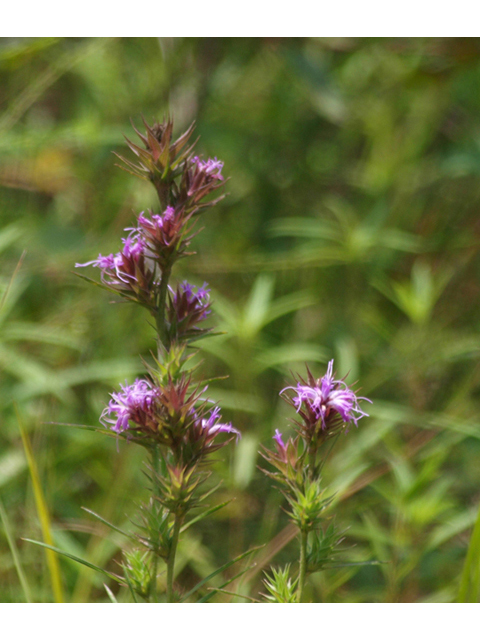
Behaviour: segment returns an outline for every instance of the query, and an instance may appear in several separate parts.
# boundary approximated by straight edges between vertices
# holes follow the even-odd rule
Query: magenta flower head
[[[205,282],[202,287],[196,287],[185,281],[174,289],[169,286],[169,296],[167,309],[168,329],[169,336],[171,340],[179,341],[189,341],[197,339],[201,336],[211,331],[211,328],[202,328],[198,325],[206,319],[211,312],[209,290]]]
[[[183,280],[174,296],[173,304],[177,307],[181,304],[181,298],[184,297],[188,306],[193,308],[199,320],[205,319],[211,312],[209,308],[210,304],[210,297],[209,295],[210,289],[206,288],[208,283],[204,282],[203,286],[198,288]]]
[[[208,160],[204,161],[197,156],[196,155],[193,159],[200,171],[207,175],[219,180],[223,180],[223,176],[221,174],[224,164],[222,161],[217,160],[216,156],[214,159],[209,158]]]
[[[216,435],[220,433],[230,433],[235,435],[237,442],[241,438],[241,434],[238,430],[233,427],[231,423],[221,423],[220,407],[216,406],[211,412],[209,418],[203,418],[201,422],[203,431],[204,429],[208,435]]]
[[[96,260],[90,261],[86,263],[76,263],[75,266],[76,268],[90,266],[94,266],[101,269],[103,273],[104,272],[115,269],[115,255],[111,254],[107,256],[102,256],[100,253]]]
[[[222,176],[223,162],[216,158],[205,160],[195,156],[189,160],[188,168],[184,173],[181,192],[183,198],[188,204],[188,211],[195,213],[207,206],[212,206],[213,201],[206,203],[201,201],[208,195],[221,186],[224,182],[224,177]]]
[[[276,444],[277,453],[280,460],[287,463],[287,444],[284,443],[282,433],[276,428],[273,438]]]
[[[101,414],[100,421],[107,427],[118,434],[122,433],[130,428],[130,422],[134,423],[136,428],[142,427],[147,428],[151,428],[155,426],[155,418],[154,407],[157,391],[149,381],[137,379],[132,385],[120,385],[122,391],[112,393],[110,402]]]
[[[369,415],[360,409],[359,400],[364,400],[371,403],[368,398],[357,396],[353,390],[347,386],[343,380],[335,380],[333,374],[333,359],[328,364],[327,373],[316,381],[307,368],[308,376],[307,380],[300,379],[296,387],[286,387],[280,393],[291,390],[297,394],[292,397],[288,396],[288,401],[293,405],[304,420],[307,427],[320,424],[322,430],[327,430],[341,419],[344,424],[352,422],[358,427],[358,420]]]
[[[105,287],[121,295],[129,300],[137,302],[151,310],[155,311],[155,285],[156,271],[155,266],[148,255],[146,241],[140,232],[136,229],[125,229],[130,232],[126,238],[122,238],[123,248],[118,253],[105,256],[99,255],[97,259],[86,263],[74,265],[78,267],[94,266],[100,269],[102,282]]]
[[[186,215],[182,206],[175,208],[169,205],[162,214],[155,214],[151,211],[146,212],[141,212],[138,217],[138,228],[133,231],[138,231],[145,241],[148,251],[149,257],[163,270],[169,263],[174,255],[176,259],[184,255],[192,236],[189,235],[187,229],[190,216]]]
[[[281,449],[285,449],[285,445],[283,441],[282,433],[277,429],[275,430],[275,434],[273,437],[277,444]]]
[[[174,220],[175,216],[175,211],[173,207],[169,206],[162,215],[151,213],[149,219],[144,212],[141,212],[138,217],[139,229],[146,230],[154,234],[164,230],[166,226]]]

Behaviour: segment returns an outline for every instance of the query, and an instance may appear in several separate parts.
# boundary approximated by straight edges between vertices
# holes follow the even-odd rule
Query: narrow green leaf
[[[8,295],[10,291],[16,276],[22,264],[24,258],[26,254],[26,251],[24,251],[21,256],[17,264],[10,280],[3,294],[2,298],[0,302],[0,310],[2,310]]]
[[[27,603],[32,603],[31,593],[26,576],[23,569],[18,551],[7,514],[7,513],[0,499],[0,518],[2,521],[7,540],[14,562],[17,572],[25,597]]]
[[[92,515],[100,521],[111,529],[119,533],[129,539],[135,542],[138,542],[137,538],[131,534],[124,531],[115,525],[111,523],[96,513],[89,509],[84,507],[81,507],[84,511]]]
[[[126,581],[134,603],[138,603],[135,590],[134,589],[128,574],[128,571],[125,571],[125,579]]]
[[[29,468],[33,486],[36,507],[41,526],[43,537],[47,544],[42,545],[49,549],[53,541],[50,523],[50,518],[46,502],[44,496],[32,448],[27,434],[22,425],[20,415],[16,406],[15,407],[19,428]],[[61,574],[58,560],[54,553],[47,551],[46,555],[52,586],[55,602],[64,602]]]
[[[478,603],[479,599],[480,585],[480,508],[478,515],[471,537],[461,577],[460,586],[457,601],[460,603]]]
[[[43,547],[47,549],[70,559],[76,562],[94,570],[114,580],[120,584],[124,586],[124,579],[116,574],[107,571],[91,563],[76,556],[66,552],[54,546],[30,539],[26,538],[23,538],[24,541],[32,543]]]
[[[261,549],[265,545],[260,545],[262,546],[255,547],[242,554],[238,556],[234,559],[228,562],[218,569],[202,580],[192,589],[184,596],[181,602],[184,602],[199,589],[204,585],[211,579],[222,572],[235,564],[244,558]]]
[[[223,589],[230,584],[252,569],[256,566],[255,562],[254,564],[250,565],[231,578],[221,585],[218,589]],[[216,588],[211,588],[208,593],[199,600],[198,603],[203,603],[209,601],[215,594]]]
[[[108,596],[112,603],[118,603],[118,602],[110,588],[104,583],[104,585],[103,585],[106,591]]]
[[[234,500],[235,499],[230,499],[205,511],[194,518],[185,524],[181,529],[181,534],[188,529],[194,524],[208,516],[219,510]]]
[[[250,601],[256,603],[260,603],[261,601],[249,596],[225,590],[226,589],[219,588],[213,589],[215,588],[209,588],[210,591],[210,589],[216,593],[222,593],[236,597],[242,598]]]
[[[223,481],[218,482],[213,488],[208,491],[199,498],[198,497],[198,502],[200,503],[204,501],[210,496],[217,491],[219,487],[223,484]]]
[[[374,560],[370,561],[355,562],[343,563],[332,563],[327,565],[322,569],[324,570],[348,567],[363,566],[377,565],[384,564],[389,564],[389,561],[383,561]]]
[[[20,226],[14,223],[3,228],[0,234],[0,253],[7,248],[22,236],[22,230]],[[22,261],[23,255],[21,259]]]

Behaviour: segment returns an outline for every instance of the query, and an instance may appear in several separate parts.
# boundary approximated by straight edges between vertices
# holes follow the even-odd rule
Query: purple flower
[[[210,301],[210,297],[209,295],[210,289],[206,288],[208,283],[204,282],[203,286],[198,289],[186,281],[183,281],[179,287],[179,294],[184,294],[189,305],[194,306],[194,310],[197,314],[199,311],[198,320],[204,320],[211,312],[209,308]],[[177,293],[175,293],[173,303],[176,308],[179,302]]]
[[[82,264],[77,263],[75,267],[85,267],[90,265],[101,269],[102,273],[101,277],[103,281],[110,285],[129,284],[136,281],[135,271],[135,267],[145,256],[146,245],[144,240],[135,228],[126,238],[122,238],[123,248],[119,253],[106,256],[99,255],[98,259]]]
[[[138,234],[132,233],[126,238],[122,238],[122,240],[124,247],[121,253],[116,255],[122,255],[126,257],[127,259],[131,259],[136,262],[144,252],[145,248],[145,240]]]
[[[92,265],[101,269],[104,271],[109,269],[113,269],[115,266],[115,258],[113,254],[111,254],[108,256],[102,256],[100,253],[97,260],[90,261],[86,263],[76,263],[75,266],[76,268],[80,267],[84,267]]]
[[[129,429],[129,420],[135,423],[139,426],[145,426],[149,418],[153,412],[153,408],[157,392],[149,381],[137,379],[132,385],[120,385],[122,391],[112,393],[108,405],[101,414],[100,421],[106,426],[117,433],[121,433]],[[116,417],[108,417],[113,414]]]
[[[281,449],[285,449],[285,444],[283,441],[281,432],[277,429],[276,428],[275,434],[273,437],[277,444]]]
[[[172,206],[168,206],[164,212],[163,217],[164,222],[171,222],[174,218],[175,214],[175,210]],[[161,217],[159,216],[153,216],[156,217]]]
[[[371,403],[368,398],[357,397],[353,390],[349,388],[343,380],[334,380],[333,375],[333,359],[328,363],[327,374],[316,381],[309,375],[309,384],[304,384],[304,381],[297,383],[297,387],[287,387],[279,393],[284,393],[288,389],[292,389],[297,394],[292,400],[297,412],[301,411],[303,405],[317,420],[321,420],[323,430],[327,428],[327,418],[339,415],[345,423],[352,422],[358,427],[358,420],[368,415],[359,408],[358,400],[365,400]]]
[[[152,214],[150,219],[145,216],[143,212],[140,213],[138,217],[138,221],[141,228],[152,231],[161,230],[164,228],[165,224],[171,222],[174,217],[175,211],[173,207],[168,206],[162,215],[156,214]]]
[[[231,423],[223,423],[217,422],[221,420],[220,409],[217,405],[211,412],[208,419],[205,418],[201,421],[203,429],[206,429],[208,434],[211,435],[219,433],[232,433],[236,435],[237,443],[241,436],[240,432],[231,425]]]
[[[206,174],[220,180],[223,180],[223,176],[221,174],[224,164],[222,161],[217,160],[217,158],[211,159],[211,158],[205,161],[201,160],[198,156],[194,156],[193,160],[197,165],[200,170]]]
[[[287,445],[283,442],[282,434],[277,428],[273,437],[275,441],[277,450],[279,457],[279,459],[286,463],[288,461],[287,450]]]

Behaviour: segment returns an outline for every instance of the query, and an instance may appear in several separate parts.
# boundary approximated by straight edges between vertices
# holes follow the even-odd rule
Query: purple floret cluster
[[[122,391],[111,393],[111,399],[102,413],[100,419],[102,423],[116,433],[121,433],[129,429],[131,421],[139,426],[146,426],[153,413],[153,406],[158,392],[148,380],[138,379],[131,385],[120,385]],[[113,414],[115,417],[109,417]]]
[[[211,412],[209,418],[203,418],[201,421],[202,428],[207,431],[208,435],[215,435],[221,433],[233,433],[236,437],[237,441],[242,437],[239,431],[233,427],[231,423],[221,423],[220,407],[216,406]]]
[[[209,308],[210,304],[210,289],[207,288],[207,284],[205,281],[202,287],[196,287],[184,280],[180,285],[178,291],[174,293],[173,303],[177,308],[180,303],[180,298],[183,294],[189,306],[193,308],[198,315],[198,319],[203,320],[212,312]]]
[[[343,380],[335,380],[333,376],[333,359],[328,364],[327,373],[313,385],[298,383],[296,387],[286,387],[279,393],[283,393],[289,389],[294,391],[298,394],[292,399],[298,413],[304,405],[315,416],[316,420],[320,421],[323,429],[327,429],[327,421],[332,414],[339,414],[345,423],[352,422],[358,427],[358,420],[369,415],[360,409],[358,401],[363,400],[371,402],[368,398],[358,397],[353,390],[349,388]]]
[[[211,410],[208,417],[199,416],[193,406],[185,411],[171,403],[165,389],[145,379],[136,379],[132,385],[120,385],[121,391],[111,393],[111,399],[101,415],[100,420],[104,426],[119,434],[129,431],[133,433],[157,437],[162,442],[169,442],[181,439],[188,441],[195,439],[195,434],[204,435],[206,447],[210,445],[217,435],[225,433],[235,435],[237,441],[241,436],[240,432],[229,423],[221,422],[220,408],[216,406]],[[208,389],[202,388],[202,394]],[[194,402],[201,399],[195,397]],[[172,430],[171,425],[177,425]]]
[[[204,161],[197,156],[193,157],[193,161],[197,166],[200,171],[214,178],[219,180],[223,180],[223,176],[221,174],[224,164],[222,161],[217,160],[217,158],[211,159]]]
[[[106,256],[99,254],[98,259],[84,263],[76,263],[75,267],[83,267],[92,266],[100,268],[102,281],[107,284],[114,285],[123,284],[127,286],[136,280],[135,271],[135,265],[139,264],[140,259],[145,257],[146,244],[141,235],[132,231],[126,238],[122,238],[123,248],[120,252]]]

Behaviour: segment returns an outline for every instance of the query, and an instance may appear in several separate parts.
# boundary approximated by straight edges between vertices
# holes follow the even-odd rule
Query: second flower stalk
[[[288,386],[280,392],[288,404],[295,408],[298,419],[294,420],[296,435],[285,442],[282,433],[277,429],[274,436],[275,450],[264,449],[262,455],[277,471],[263,471],[278,482],[289,506],[289,515],[298,530],[300,545],[298,577],[293,581],[289,578],[289,566],[283,571],[274,572],[273,578],[265,583],[270,593],[270,598],[277,602],[304,602],[307,575],[335,565],[335,556],[339,550],[338,546],[343,538],[332,523],[325,530],[322,526],[326,518],[324,512],[333,499],[322,485],[321,471],[328,448],[326,444],[332,441],[342,430],[346,431],[350,422],[358,426],[358,419],[368,415],[359,407],[359,401],[371,401],[356,394],[343,380],[334,379],[333,360],[328,363],[327,373],[321,378],[315,379],[307,367],[307,377],[298,379],[296,386]]]

